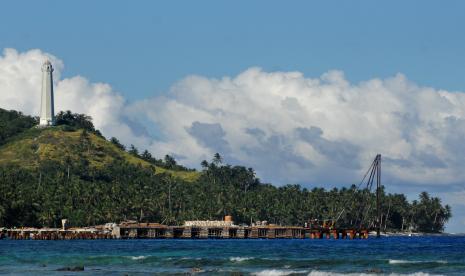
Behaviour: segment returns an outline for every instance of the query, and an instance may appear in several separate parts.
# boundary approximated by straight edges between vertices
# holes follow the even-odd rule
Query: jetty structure
[[[245,226],[235,225],[230,216],[226,216],[224,220],[220,221],[187,221],[181,226],[170,226],[157,223],[141,223],[134,221],[125,221],[118,224],[112,223],[90,227],[78,228],[67,228],[64,223],[62,228],[22,228],[4,229],[0,233],[0,237],[15,240],[22,240],[26,239],[39,240],[61,240],[84,239],[324,239],[367,239],[369,236],[369,230],[365,229],[338,229],[327,226],[309,226],[305,227],[295,226],[283,226],[258,222],[250,226]]]

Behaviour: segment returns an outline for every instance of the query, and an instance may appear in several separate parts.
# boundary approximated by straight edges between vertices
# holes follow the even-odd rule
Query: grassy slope
[[[79,149],[81,130],[71,132],[67,131],[63,131],[61,127],[55,127],[44,129],[34,128],[30,129],[11,139],[4,145],[0,147],[0,165],[9,163],[13,163],[25,167],[36,167],[41,160],[55,160],[63,163],[67,160],[74,162],[78,161],[80,155],[89,161],[90,166],[97,167],[101,167],[105,166],[115,159],[124,160],[130,163],[149,167],[153,165],[122,150],[117,147],[103,138],[88,132],[90,144],[85,150]],[[169,173],[176,177],[189,181],[193,181],[198,178],[199,172],[175,171],[168,170],[164,168],[156,167],[155,169],[156,173]]]

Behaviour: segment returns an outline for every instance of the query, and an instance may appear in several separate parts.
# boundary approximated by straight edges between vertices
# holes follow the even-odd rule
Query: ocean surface
[[[441,237],[386,237],[379,239],[371,238],[367,240],[187,240],[122,240],[22,241],[0,240],[0,274],[5,275],[185,275],[193,274],[204,275],[362,275],[465,275],[465,237],[439,236]],[[58,271],[77,266],[85,269],[82,271]]]

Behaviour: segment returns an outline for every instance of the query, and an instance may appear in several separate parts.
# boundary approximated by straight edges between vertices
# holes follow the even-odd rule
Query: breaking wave
[[[130,256],[128,257],[132,260],[140,260],[145,259],[148,257],[146,256]]]
[[[446,264],[449,262],[440,260],[434,261],[423,261],[405,260],[400,260],[390,259],[389,262],[389,264],[418,264],[431,263],[442,264]]]
[[[431,276],[431,274],[422,272],[416,272],[408,274],[401,274],[393,273],[389,274],[369,273],[342,273],[336,272],[316,271],[312,271],[307,275],[310,276],[377,276],[381,275],[396,276]]]
[[[266,269],[268,270],[263,270],[258,272],[252,273],[252,275],[261,276],[282,276],[294,274],[305,274],[309,272],[307,271],[289,270],[270,269]]]
[[[230,257],[229,260],[233,262],[241,262],[254,259],[253,257]]]

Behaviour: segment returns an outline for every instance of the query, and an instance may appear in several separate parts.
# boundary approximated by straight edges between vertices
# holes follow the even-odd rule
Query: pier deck
[[[54,228],[23,228],[7,229],[3,230],[0,236],[15,240],[24,239],[51,240],[90,239],[324,239],[367,239],[369,235],[369,230],[347,229],[314,229],[301,227],[287,226],[239,226],[217,227],[175,226],[170,226],[152,223],[134,223],[132,224],[122,224],[107,228],[100,226],[85,228],[72,228],[68,229]]]

